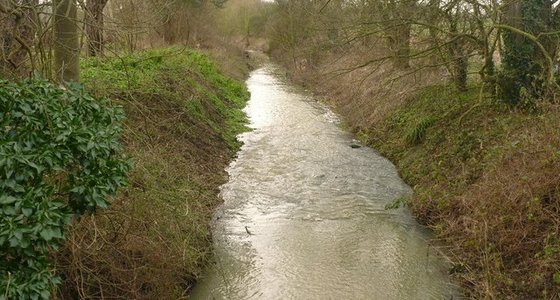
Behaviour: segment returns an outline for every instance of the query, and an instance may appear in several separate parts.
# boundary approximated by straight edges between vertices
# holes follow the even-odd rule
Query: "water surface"
[[[229,169],[230,181],[221,188],[225,203],[218,213],[214,233],[216,262],[196,287],[192,295],[192,299],[451,299],[455,291],[448,278],[445,264],[428,245],[429,235],[403,210],[384,210],[385,205],[400,196],[410,194],[410,188],[402,182],[392,164],[368,147],[352,148],[354,142],[351,136],[339,128],[336,116],[304,93],[295,89],[277,76],[275,66],[269,65],[253,72],[247,82],[251,97],[246,109],[253,131],[240,135],[244,145]]]

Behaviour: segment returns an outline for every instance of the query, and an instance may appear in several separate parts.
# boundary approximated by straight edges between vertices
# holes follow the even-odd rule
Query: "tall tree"
[[[468,57],[465,46],[466,42],[459,30],[459,26],[461,21],[462,10],[458,2],[446,14],[449,24],[449,40],[447,48],[449,53],[452,77],[453,83],[458,90],[463,92],[467,90],[468,62]]]
[[[397,69],[405,69],[410,68],[411,40],[412,21],[417,2],[414,0],[391,0],[387,1],[380,1],[379,4],[380,8],[378,11],[380,14],[380,18],[383,22],[382,27],[383,25],[389,49],[392,53],[393,66]]]
[[[54,0],[54,42],[55,70],[55,75],[57,80],[66,81],[79,81],[79,41],[77,19],[77,5],[76,0]]]
[[[104,45],[104,18],[103,11],[108,1],[109,0],[87,0],[86,4],[85,13],[85,24],[86,32],[88,43],[88,54],[91,56],[96,56],[103,55]]]
[[[499,97],[504,101],[512,105],[526,104],[544,96],[552,79],[553,65],[556,59],[558,40],[558,17],[550,0],[511,0],[504,2],[502,9],[505,24],[498,24],[502,30],[502,37],[504,44],[502,53],[503,65],[498,84]]]

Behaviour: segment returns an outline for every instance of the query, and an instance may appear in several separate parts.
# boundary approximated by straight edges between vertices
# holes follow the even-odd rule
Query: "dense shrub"
[[[119,139],[124,114],[122,108],[113,106],[108,99],[96,99],[85,92],[82,86],[74,83],[67,88],[60,87],[39,79],[30,79],[18,83],[0,82],[0,299],[48,299],[53,287],[59,282],[49,258],[51,251],[56,251],[65,238],[65,226],[83,214],[107,207],[107,197],[114,194],[119,187],[125,185],[130,163],[121,154]]]

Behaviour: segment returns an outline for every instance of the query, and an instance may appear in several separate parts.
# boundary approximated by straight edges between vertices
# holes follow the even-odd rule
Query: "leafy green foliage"
[[[130,163],[121,154],[119,139],[124,112],[121,108],[113,106],[108,99],[94,99],[79,84],[72,84],[66,89],[39,79],[29,79],[18,83],[0,82],[0,299],[47,299],[54,285],[60,283],[49,260],[49,253],[58,248],[65,238],[65,228],[75,216],[107,207],[107,197],[115,194],[118,188],[125,185]]]
[[[215,112],[225,121],[227,126],[221,132],[223,137],[234,149],[240,145],[235,136],[245,130],[245,114],[241,111],[250,95],[243,84],[223,74],[218,69],[208,56],[195,50],[175,47],[156,49],[108,59],[87,58],[82,61],[82,79],[85,84],[92,87],[103,86],[105,95],[121,97],[124,91],[128,92],[131,99],[139,95],[154,95],[170,99],[187,108],[188,114],[197,117],[199,123],[210,123],[211,128],[222,127],[214,123],[215,117],[208,115]]]

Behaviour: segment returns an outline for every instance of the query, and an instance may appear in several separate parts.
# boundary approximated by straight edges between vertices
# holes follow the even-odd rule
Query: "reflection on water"
[[[392,164],[369,148],[351,148],[352,137],[337,126],[337,119],[330,111],[284,83],[274,73],[274,67],[267,66],[252,73],[247,83],[252,96],[246,110],[254,130],[240,136],[244,143],[237,159],[229,167],[230,180],[221,190],[225,202],[214,230],[216,263],[196,287],[192,295],[192,299],[450,299],[455,292],[447,277],[444,265],[428,246],[426,241],[427,235],[405,211],[385,211],[384,206],[397,197],[411,192],[398,176]]]

